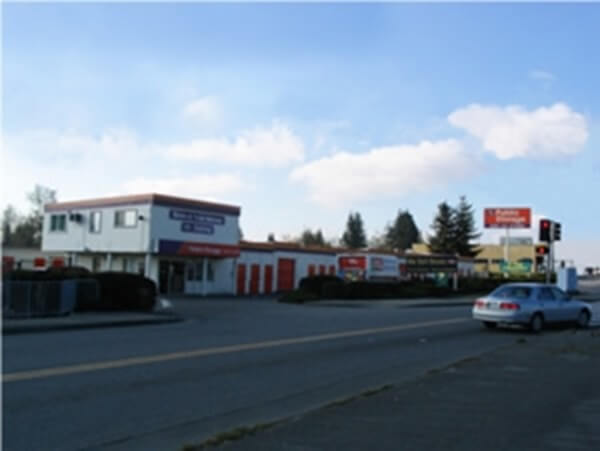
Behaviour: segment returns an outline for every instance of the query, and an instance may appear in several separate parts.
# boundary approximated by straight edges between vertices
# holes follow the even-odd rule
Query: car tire
[[[544,320],[542,314],[538,313],[535,313],[531,318],[529,324],[529,330],[534,333],[539,333],[542,329],[544,325]]]
[[[494,329],[497,327],[497,323],[496,322],[488,321],[483,321],[483,324],[486,329]]]
[[[581,310],[577,318],[576,323],[578,328],[584,329],[588,327],[589,325],[590,319],[591,317],[589,311],[586,309],[582,310]]]

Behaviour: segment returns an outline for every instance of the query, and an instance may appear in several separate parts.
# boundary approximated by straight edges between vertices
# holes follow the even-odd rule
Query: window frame
[[[54,214],[50,214],[50,218],[49,231],[51,233],[66,233],[67,231],[67,214],[65,213],[52,213]],[[57,218],[62,218],[63,228],[55,228],[54,225],[54,219],[59,219]]]
[[[100,210],[95,210],[90,212],[89,219],[89,226],[88,231],[93,234],[97,234],[101,233],[102,229],[102,211]],[[95,215],[98,215],[98,228],[97,230],[93,228],[94,224],[94,219]]]
[[[114,228],[127,228],[129,229],[136,228],[138,224],[138,210],[134,208],[128,208],[126,209],[114,210]],[[129,212],[133,212],[134,221],[133,225],[126,225],[126,214]],[[118,223],[117,219],[120,213],[124,214],[123,215],[123,224]]]
[[[558,300],[550,287],[540,287],[538,290],[537,296],[537,300],[541,300],[553,302],[559,301]],[[542,294],[544,290],[548,290],[548,291],[552,297],[551,298],[547,297],[543,297]]]

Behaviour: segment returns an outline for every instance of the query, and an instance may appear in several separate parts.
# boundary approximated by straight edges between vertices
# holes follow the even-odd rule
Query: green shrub
[[[319,275],[315,276],[311,276],[301,279],[299,285],[299,289],[308,292],[313,293],[319,296],[323,296],[324,288],[325,284],[329,284],[336,283],[340,285],[340,287],[344,283],[342,279],[336,276],[328,275]]]
[[[323,284],[321,293],[321,297],[325,299],[342,299],[346,297],[346,285],[343,281],[339,280],[340,281],[333,281],[327,282]]]
[[[314,301],[319,299],[319,297],[313,293],[304,290],[299,289],[291,291],[284,293],[279,297],[278,301],[285,303],[295,303],[300,304],[305,302]]]
[[[140,275],[136,274],[117,272],[103,272],[92,274],[91,277],[98,282],[100,290],[100,301],[96,310],[124,311],[122,310],[149,311],[153,309],[156,301],[157,290],[156,285],[152,280]]]

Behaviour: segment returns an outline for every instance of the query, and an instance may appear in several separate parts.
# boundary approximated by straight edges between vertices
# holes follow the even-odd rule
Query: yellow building
[[[475,257],[475,272],[480,274],[491,273],[502,273],[504,272],[525,274],[535,272],[541,272],[544,268],[542,259],[536,259],[536,245],[532,242],[527,244],[523,243],[511,243],[508,248],[508,265],[504,264],[504,258],[505,248],[504,244],[479,244],[480,253]],[[427,244],[413,244],[412,251],[416,253],[430,253]]]

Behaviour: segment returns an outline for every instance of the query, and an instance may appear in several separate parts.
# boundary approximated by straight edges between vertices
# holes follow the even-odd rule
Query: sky
[[[483,208],[504,206],[531,207],[535,224],[542,216],[561,222],[563,241],[557,245],[558,257],[575,261],[578,266],[600,266],[600,99],[597,45],[600,40],[600,4],[210,4],[196,3],[160,4],[4,3],[2,14],[2,206],[12,204],[24,214],[29,209],[26,196],[36,183],[53,188],[61,201],[131,193],[157,192],[241,205],[241,224],[245,239],[265,240],[270,232],[281,238],[298,236],[304,228],[322,229],[327,238],[341,237],[350,210],[361,212],[369,236],[383,232],[400,209],[409,210],[426,237],[440,201],[456,204],[462,194],[473,204],[482,242],[498,242],[498,232],[483,230]],[[512,232],[520,236],[536,236],[536,227]]]

